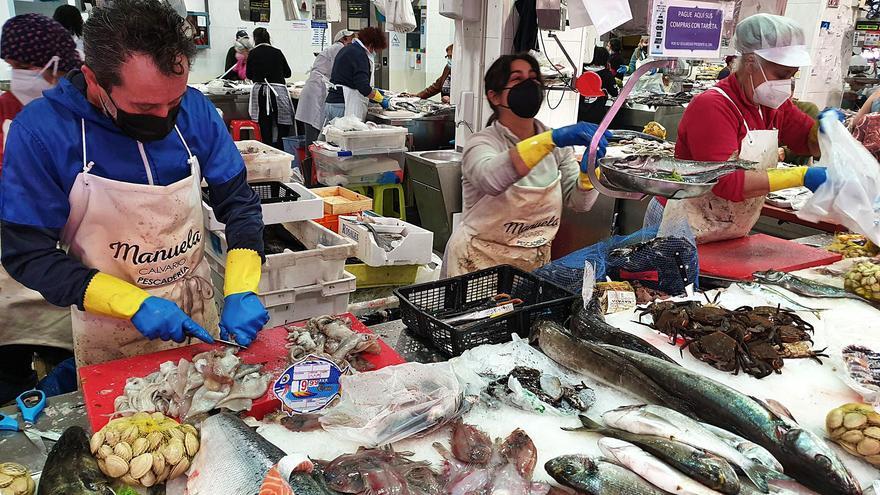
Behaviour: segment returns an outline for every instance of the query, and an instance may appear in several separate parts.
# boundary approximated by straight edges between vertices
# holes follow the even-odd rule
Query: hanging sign
[[[341,390],[339,379],[345,372],[331,360],[313,355],[309,355],[285,370],[273,384],[273,393],[282,402],[282,410],[290,415],[316,412],[326,407],[340,396]]]
[[[652,15],[649,52],[652,57],[678,57],[711,59],[720,57],[721,41],[725,7],[720,3],[680,0],[655,0]]]

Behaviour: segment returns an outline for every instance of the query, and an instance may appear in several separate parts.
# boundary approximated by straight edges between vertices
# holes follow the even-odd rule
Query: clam
[[[861,442],[864,437],[863,433],[858,430],[852,430],[847,432],[840,437],[840,441],[841,440],[848,443],[857,444]]]
[[[166,465],[165,459],[163,455],[159,452],[152,453],[152,469],[156,474],[160,473]]]
[[[181,440],[179,441],[184,441],[185,437],[185,433],[179,429],[177,428],[173,428],[169,430],[168,429],[169,434],[174,438]]]
[[[26,475],[28,473],[27,469],[23,465],[15,463],[8,462],[6,463],[0,464],[0,473],[8,475],[14,477],[18,477]]]
[[[100,446],[104,444],[105,435],[103,431],[99,431],[93,435],[90,440],[90,450],[92,454],[96,454]]]
[[[185,450],[188,456],[191,457],[195,456],[198,451],[199,447],[199,442],[196,436],[191,433],[187,432],[185,435],[184,442]]]
[[[867,418],[864,414],[852,412],[845,415],[843,419],[843,424],[845,428],[852,429],[859,428],[867,422]]]
[[[111,447],[114,447],[119,440],[119,434],[116,430],[110,429],[105,432],[105,443]]]
[[[136,486],[139,482],[139,481],[131,477],[132,476],[128,473],[127,473],[121,477],[120,481],[128,485],[132,486]]]
[[[138,437],[132,445],[132,455],[137,456],[142,454],[146,451],[148,447],[148,443],[147,439],[143,437]]]
[[[129,470],[132,477],[138,479],[145,475],[152,467],[153,459],[151,453],[145,453],[132,459]]]
[[[174,467],[169,475],[168,480],[173,479],[185,473],[189,466],[189,460],[186,458],[182,458]]]
[[[155,484],[157,479],[155,475],[152,471],[147,471],[139,480],[140,484],[146,487],[150,487]]]
[[[4,473],[0,473],[0,488],[3,488],[8,486],[13,482],[14,478],[14,477],[11,476]]]
[[[154,431],[147,436],[146,439],[148,443],[148,450],[153,451],[157,449],[164,440],[164,436],[159,431]]]
[[[126,442],[130,444],[134,442],[138,438],[139,434],[139,428],[135,425],[131,425],[126,429],[120,438],[120,441]]]
[[[119,478],[127,472],[129,471],[129,463],[120,457],[114,454],[111,454],[104,459],[106,469],[105,473],[112,478]]]
[[[28,484],[27,479],[30,477],[23,476],[15,479],[7,488],[9,490],[14,494],[18,495],[27,493]]]
[[[158,473],[154,471],[154,473],[156,476],[157,483],[162,483],[166,481],[171,472],[171,466],[166,463],[163,466],[162,470]]]
[[[826,426],[829,431],[831,431],[841,427],[843,425],[844,413],[840,408],[836,408],[828,413],[826,420]]]
[[[130,461],[133,456],[132,447],[128,443],[124,442],[120,442],[113,448],[113,453],[127,462]]]
[[[104,459],[110,455],[114,454],[114,449],[108,445],[105,444],[100,447],[97,452],[95,456],[99,459]]]
[[[152,418],[154,420],[161,423],[167,420],[166,416],[163,413],[159,412],[155,412],[150,415]]]
[[[170,440],[164,449],[163,453],[165,458],[168,463],[174,465],[178,463],[183,456],[185,449],[183,442],[175,438]]]
[[[190,433],[195,436],[198,436],[198,432],[196,428],[192,425],[187,423],[188,424],[184,424],[180,425],[180,428],[186,433]]]
[[[863,456],[875,455],[880,454],[880,441],[869,437],[865,437],[856,447],[858,453]]]

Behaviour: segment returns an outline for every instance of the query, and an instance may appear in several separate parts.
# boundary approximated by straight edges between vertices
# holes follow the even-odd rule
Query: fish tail
[[[777,471],[757,463],[754,463],[748,466],[743,466],[742,468],[747,477],[764,493],[769,493],[769,481],[776,479],[788,479],[787,476]]]
[[[604,427],[588,417],[584,415],[579,415],[579,418],[583,426],[584,427],[577,429],[580,431],[599,431],[604,429]]]

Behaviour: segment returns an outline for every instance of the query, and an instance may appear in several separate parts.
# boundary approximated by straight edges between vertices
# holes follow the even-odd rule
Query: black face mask
[[[105,90],[105,92],[116,109],[116,117],[113,122],[128,136],[141,142],[148,142],[161,140],[167,136],[174,128],[180,108],[180,103],[170,109],[166,117],[161,117],[145,114],[128,113],[121,109],[113,100],[109,92]],[[105,105],[105,111],[110,114]]]
[[[521,118],[533,118],[538,114],[544,99],[544,92],[543,87],[536,79],[527,79],[517,84],[509,89],[508,98],[508,108],[516,115]]]

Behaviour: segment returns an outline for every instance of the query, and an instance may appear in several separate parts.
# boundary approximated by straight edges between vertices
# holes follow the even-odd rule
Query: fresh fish
[[[603,416],[604,423],[610,427],[636,434],[654,435],[679,441],[722,457],[742,469],[753,483],[763,490],[767,490],[767,480],[780,475],[754,462],[707,430],[698,422],[678,412],[661,406],[644,405],[622,407],[606,412]]]
[[[666,493],[652,485],[631,471],[619,465],[600,458],[594,458],[578,455],[565,455],[547,461],[545,465],[546,472],[557,482],[578,492],[593,495],[662,495]]]
[[[716,495],[720,493],[704,486],[664,463],[652,455],[627,442],[615,438],[605,437],[598,440],[598,446],[604,455],[620,463],[659,488],[669,493],[685,495]]]
[[[707,423],[701,423],[702,426],[714,434],[720,439],[743,454],[746,457],[770,469],[780,472],[784,472],[784,468],[774,456],[769,451],[758,445],[735,434]]]
[[[601,167],[625,172],[629,174],[644,177],[664,177],[674,173],[681,178],[680,182],[695,183],[711,183],[716,181],[721,177],[733,172],[738,169],[747,169],[754,168],[754,163],[745,161],[707,162],[684,160],[671,157],[665,157],[638,155],[633,155],[624,157],[604,158],[600,160]]]
[[[758,292],[763,297],[772,303],[774,298],[781,298],[796,309],[791,310],[792,312],[799,311],[808,311],[814,315],[817,319],[821,319],[821,311],[824,311],[828,308],[815,308],[804,305],[786,295],[782,292],[775,289],[771,286],[764,285],[756,283],[746,282],[748,283],[737,283],[738,286],[749,292]],[[782,303],[777,301],[777,304],[772,304],[782,307]],[[784,307],[781,309],[789,309]]]
[[[286,454],[254,431],[235,415],[226,412],[222,412],[205,419],[201,425],[201,446],[193,461],[188,475],[187,488],[187,495],[212,495],[222,493],[226,495],[252,495],[258,492],[262,483],[270,469]]]
[[[593,342],[614,345],[650,355],[677,365],[675,361],[647,341],[637,336],[608,324],[602,316],[588,309],[583,308],[583,304],[577,303],[578,308],[575,312],[570,324],[571,333],[576,337]]]
[[[514,466],[521,477],[526,480],[531,480],[537,460],[537,450],[535,445],[529,436],[521,429],[516,429],[509,435],[501,445],[500,450],[501,456]]]
[[[663,404],[678,410],[689,410],[688,400],[674,397],[654,382],[654,380],[631,364],[626,358],[619,356],[601,344],[597,344],[575,337],[559,325],[548,321],[539,321],[532,329],[542,351],[556,362],[579,373],[593,375],[618,388],[631,391],[653,403]]]
[[[703,420],[721,428],[735,432],[765,448],[784,466],[786,474],[808,487],[821,493],[833,493],[841,495],[858,495],[862,493],[857,482],[835,453],[822,439],[802,428],[782,411],[775,411],[768,406],[729,387],[682,367],[676,367],[656,358],[613,346],[602,346],[655,380],[651,382],[682,401],[688,401]],[[671,406],[681,412],[687,411]]]
[[[805,279],[791,274],[771,270],[766,271],[756,272],[752,275],[756,282],[771,285],[779,286],[799,295],[814,298],[845,298],[865,301],[862,297],[839,288]]]
[[[95,459],[90,453],[89,438],[83,429],[78,426],[73,426],[66,429],[50,451],[42,472],[37,495],[112,495],[111,483],[100,470]]]
[[[459,421],[454,424],[452,431],[451,446],[452,454],[460,461],[468,464],[481,465],[487,464],[491,458],[493,450],[492,447],[492,441],[486,434],[475,427]]]
[[[577,430],[595,432],[631,443],[662,460],[673,467],[704,485],[727,495],[735,495],[740,492],[741,484],[736,473],[731,465],[723,458],[686,443],[660,436],[635,434],[622,430],[604,427],[584,416],[580,416],[584,427]]]

